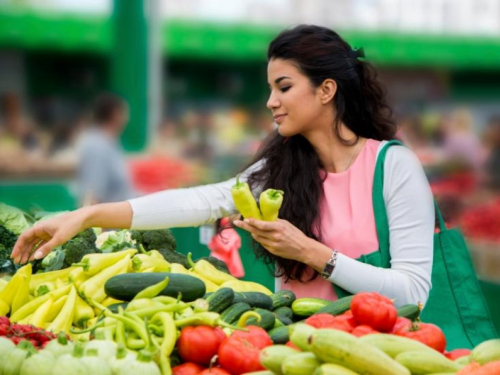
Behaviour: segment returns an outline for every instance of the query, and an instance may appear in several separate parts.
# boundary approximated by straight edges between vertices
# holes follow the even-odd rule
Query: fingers
[[[40,241],[40,239],[39,238],[35,238],[29,243],[27,245],[23,253],[18,257],[19,261],[18,263],[21,264],[25,264],[28,260],[34,249]]]
[[[18,239],[14,246],[13,251],[10,258],[13,258],[14,263],[20,263],[23,257],[26,253],[29,254],[33,248],[41,239],[36,236],[33,229],[29,229],[29,230],[23,233]]]
[[[250,224],[249,225],[258,229],[262,231],[273,231],[278,229],[280,224],[276,221],[272,222],[270,222],[254,219],[246,219],[245,218],[244,223]]]
[[[41,259],[51,252],[53,248],[57,246],[58,245],[57,240],[53,239],[49,241],[45,241],[41,242],[35,252],[31,255],[30,260],[36,260]]]
[[[237,220],[233,222],[235,226],[236,226],[249,232],[253,235],[258,235],[262,237],[267,237],[269,238],[272,234],[272,232],[268,231],[264,231],[256,227],[251,225],[245,221],[244,221]]]

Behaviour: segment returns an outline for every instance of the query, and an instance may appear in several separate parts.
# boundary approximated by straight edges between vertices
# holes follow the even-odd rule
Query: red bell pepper
[[[371,293],[364,292],[366,293],[359,293],[354,296],[351,303],[351,310],[354,318],[358,325],[368,325],[381,332],[390,332],[393,328],[397,319],[397,310],[390,299],[375,292]]]
[[[260,327],[254,326],[247,326],[248,331],[236,331],[229,337],[224,340],[220,346],[218,353],[219,362],[222,367],[227,370],[233,375],[238,375],[250,372],[264,370],[264,367],[260,364],[259,357],[261,349],[272,345],[272,341],[266,331]]]
[[[182,329],[177,345],[179,354],[183,361],[190,362],[205,366],[209,365],[213,357],[217,354],[220,345],[226,336],[220,327],[198,326],[189,326]]]
[[[436,350],[443,353],[446,347],[446,340],[445,336],[440,328],[433,324],[427,323],[423,323],[413,322],[410,326],[405,325],[395,333],[397,335],[410,338],[419,341]]]
[[[201,373],[205,368],[201,366],[194,363],[193,363],[188,362],[183,364],[176,366],[172,368],[172,375],[197,375]]]
[[[365,336],[365,335],[379,333],[378,331],[374,330],[371,326],[365,325],[360,325],[358,326],[352,330],[351,334],[358,337]]]

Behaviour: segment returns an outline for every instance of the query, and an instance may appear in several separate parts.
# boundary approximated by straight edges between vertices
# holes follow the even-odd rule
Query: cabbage
[[[31,227],[30,223],[27,218],[27,215],[22,211],[16,207],[10,206],[0,202],[0,224],[15,234],[20,235],[24,231]]]

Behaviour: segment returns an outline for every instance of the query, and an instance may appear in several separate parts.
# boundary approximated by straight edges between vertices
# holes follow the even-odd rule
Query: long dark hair
[[[392,139],[396,131],[396,126],[392,119],[392,112],[387,102],[385,91],[377,79],[375,70],[368,62],[358,60],[351,47],[335,32],[327,28],[309,25],[301,25],[292,29],[281,32],[270,44],[267,57],[269,61],[276,59],[293,61],[302,73],[308,77],[315,88],[329,78],[337,82],[337,90],[333,102],[337,115],[332,126],[336,135],[343,144],[355,144],[360,137],[382,140]],[[285,138],[275,131],[266,140],[251,164],[263,159],[263,166],[249,175],[248,182],[252,188],[258,187],[280,189],[286,192],[279,218],[287,220],[309,237],[321,241],[319,210],[319,203],[323,193],[323,182],[326,175],[325,170],[316,152],[307,139],[300,135]],[[305,280],[306,265],[297,261],[276,257],[255,241],[254,246],[257,257],[264,260],[268,266],[276,264],[275,275],[290,280]],[[340,123],[344,124],[358,137],[353,143],[340,137]],[[316,271],[308,280],[317,278]]]

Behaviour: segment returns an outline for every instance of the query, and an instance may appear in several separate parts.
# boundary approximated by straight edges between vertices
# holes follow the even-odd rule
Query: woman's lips
[[[284,113],[283,115],[279,115],[274,117],[275,122],[279,124],[281,123],[286,115]]]

